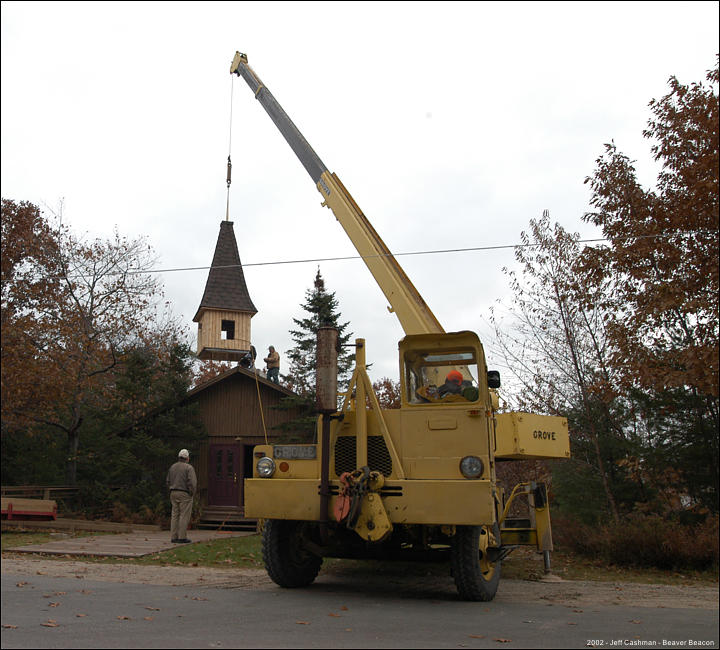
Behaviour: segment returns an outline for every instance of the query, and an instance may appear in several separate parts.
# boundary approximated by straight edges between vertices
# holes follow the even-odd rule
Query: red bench
[[[9,520],[28,519],[50,519],[55,520],[57,517],[57,503],[53,500],[21,498],[15,497],[2,497],[1,501],[0,514],[1,518]]]

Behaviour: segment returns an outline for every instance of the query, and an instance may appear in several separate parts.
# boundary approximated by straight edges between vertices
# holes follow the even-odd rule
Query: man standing
[[[279,373],[280,357],[278,352],[276,352],[274,346],[269,346],[269,354],[264,360],[267,365],[267,379],[279,385]]]
[[[168,472],[166,481],[170,492],[170,498],[172,506],[171,523],[171,542],[176,543],[191,543],[187,536],[187,528],[192,512],[193,497],[197,488],[197,479],[194,469],[189,463],[189,453],[187,449],[181,449],[178,454],[178,461],[172,465]]]

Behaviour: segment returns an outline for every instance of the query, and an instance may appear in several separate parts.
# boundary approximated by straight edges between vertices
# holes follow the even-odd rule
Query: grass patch
[[[3,552],[14,547],[30,545],[43,544],[65,538],[74,538],[89,537],[107,533],[102,533],[83,531],[55,533],[49,531],[45,532],[31,531],[4,531],[0,537],[1,549]]]
[[[234,537],[190,544],[180,545],[170,550],[138,558],[122,559],[123,563],[146,565],[172,565],[196,567],[231,568],[263,568],[260,534],[240,537]]]
[[[44,532],[33,533],[13,532],[3,532],[0,538],[1,548],[3,552],[9,547],[13,547],[36,544],[42,544],[51,541],[51,534]]]

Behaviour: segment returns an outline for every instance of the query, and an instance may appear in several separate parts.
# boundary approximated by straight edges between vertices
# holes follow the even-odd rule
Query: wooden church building
[[[198,403],[201,417],[208,435],[192,462],[198,476],[198,496],[202,511],[200,523],[201,527],[216,528],[225,521],[224,529],[239,528],[244,520],[244,506],[243,479],[253,475],[253,446],[266,443],[266,433],[268,442],[280,442],[293,432],[285,432],[277,427],[299,416],[298,408],[277,409],[283,398],[295,396],[293,392],[268,380],[253,370],[237,366],[192,389],[185,398],[185,403]]]
[[[199,527],[232,529],[243,528],[244,512],[243,478],[253,476],[253,446],[281,440],[294,432],[277,428],[299,417],[298,407],[277,409],[283,398],[296,396],[293,392],[269,380],[253,366],[250,320],[258,312],[249,295],[240,260],[232,221],[221,221],[215,252],[201,303],[193,320],[198,323],[198,358],[205,360],[238,362],[236,366],[197,386],[188,392],[184,403],[197,402],[208,436],[193,461],[198,478],[198,495],[202,511]]]

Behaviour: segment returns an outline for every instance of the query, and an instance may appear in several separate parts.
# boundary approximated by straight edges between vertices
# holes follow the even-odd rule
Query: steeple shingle
[[[193,320],[199,322],[203,309],[215,309],[244,312],[254,315],[257,311],[249,295],[242,268],[232,222],[222,220],[213,259],[206,284],[205,290],[198,310]]]

